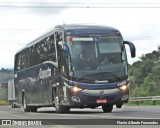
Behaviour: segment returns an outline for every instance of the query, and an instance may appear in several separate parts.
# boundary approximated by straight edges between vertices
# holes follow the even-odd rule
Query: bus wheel
[[[109,105],[111,104],[107,105],[102,105],[103,112],[107,112],[106,113],[112,112],[113,106],[114,105]]]
[[[27,104],[27,99],[25,94],[24,93],[22,99],[22,103],[24,111],[25,112],[30,112],[30,108]]]
[[[116,105],[117,108],[122,108],[122,103],[119,103],[117,104]]]
[[[54,99],[55,108],[57,113],[65,113],[70,111],[70,107],[61,105],[59,103],[59,98],[57,93],[54,89],[53,93]]]
[[[30,108],[31,112],[37,112],[37,107],[33,106]]]

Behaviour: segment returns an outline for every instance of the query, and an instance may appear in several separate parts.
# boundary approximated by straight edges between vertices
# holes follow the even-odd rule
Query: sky
[[[130,50],[126,45],[127,51],[128,61],[131,65],[134,62],[138,61],[143,54],[149,53],[157,49],[160,44],[160,0],[77,0],[15,0],[0,0],[0,68],[14,68],[14,56],[17,51],[33,40],[47,31],[53,28],[57,25],[64,24],[90,24],[110,26],[115,28],[119,30],[122,35],[124,40],[130,41],[135,44],[136,50],[136,57],[131,59],[130,54]]]

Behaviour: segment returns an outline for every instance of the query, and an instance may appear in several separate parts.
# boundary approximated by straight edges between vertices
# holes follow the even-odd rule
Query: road
[[[30,119],[63,119],[61,120],[70,119],[91,119],[91,121],[95,121],[94,119],[98,120],[109,119],[123,119],[125,120],[130,119],[134,120],[135,119],[146,119],[153,120],[151,119],[157,120],[155,119],[160,119],[160,106],[124,106],[120,109],[114,108],[112,113],[103,113],[102,109],[101,108],[93,109],[71,109],[71,112],[66,114],[58,114],[56,113],[54,108],[51,107],[47,108],[39,108],[37,113],[30,112],[26,113],[22,111],[24,110],[21,108],[12,108],[9,106],[0,106],[0,119],[19,119],[23,120]],[[59,128],[60,127],[69,128],[67,127],[75,128],[73,127],[79,128],[83,126],[81,125],[54,125]],[[125,128],[125,125],[120,125],[122,126]],[[145,126],[146,125],[141,125],[141,127]],[[102,125],[101,125],[101,127],[106,127]],[[130,127],[134,127],[132,124]],[[92,126],[96,128],[98,126]],[[49,127],[53,127],[51,126],[46,126]],[[118,126],[114,126],[115,128]]]

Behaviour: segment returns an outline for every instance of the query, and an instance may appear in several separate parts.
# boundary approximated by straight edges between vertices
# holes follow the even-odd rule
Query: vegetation
[[[139,58],[142,60],[136,62],[131,65],[129,65],[129,70],[130,88],[130,96],[134,97],[143,96],[153,96],[160,95],[160,47],[158,47],[158,50],[151,53],[146,54]]]
[[[8,100],[8,96],[7,93],[8,95],[7,90],[6,88],[0,88],[0,101],[7,101]]]
[[[8,82],[9,79],[13,79],[14,78],[14,74],[12,69],[6,69],[2,68],[0,71],[0,83]]]
[[[5,83],[7,83],[9,79],[13,79],[14,78],[14,74],[12,69],[6,69],[2,68],[0,71],[0,84]],[[2,101],[8,101],[8,93],[7,88],[3,88],[5,87],[1,88],[0,89],[0,105]]]

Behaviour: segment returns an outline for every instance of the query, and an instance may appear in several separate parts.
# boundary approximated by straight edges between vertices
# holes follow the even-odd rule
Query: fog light
[[[80,102],[80,98],[75,96],[72,96],[72,100],[75,102]]]
[[[128,99],[128,94],[126,95],[125,95],[120,99],[123,101]]]

